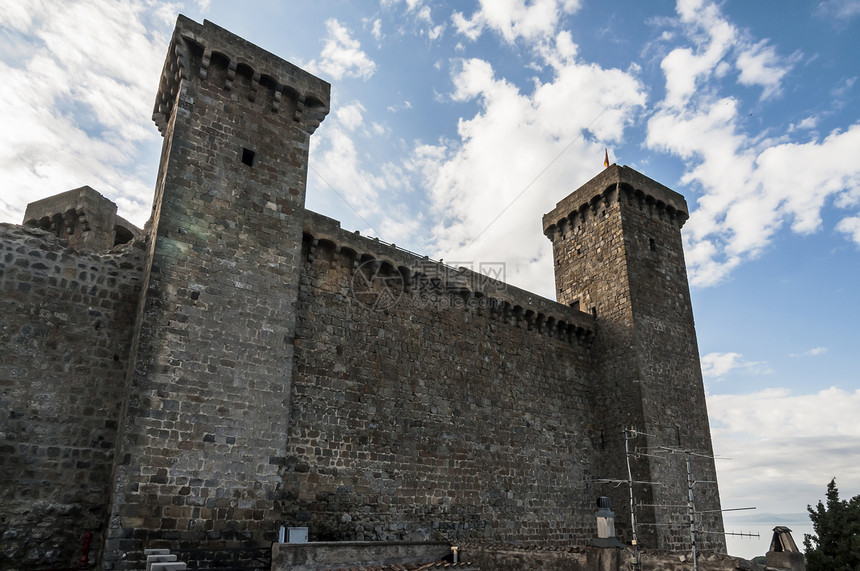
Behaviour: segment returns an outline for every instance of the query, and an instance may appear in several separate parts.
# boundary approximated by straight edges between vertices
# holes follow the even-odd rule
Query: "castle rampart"
[[[25,225],[41,228],[66,241],[70,247],[82,251],[102,253],[117,245],[129,242],[143,237],[142,231],[117,215],[117,206],[87,185],[31,203],[27,207],[24,218]]]
[[[198,78],[254,103],[260,95],[262,107],[290,118],[312,134],[329,111],[329,85],[280,58],[206,20],[202,26],[183,16],[179,16],[176,29],[164,67],[153,113],[153,120],[161,133],[165,134],[174,111],[182,79]]]
[[[294,525],[309,525],[321,540],[476,540],[576,542],[590,528],[593,477],[589,390],[594,383],[588,344],[512,317],[494,316],[492,311],[446,302],[449,293],[426,282],[384,307],[355,301],[354,276],[366,269],[351,269],[352,256],[325,242],[305,264],[297,314],[294,385],[284,480],[285,520]],[[513,291],[507,304],[527,301]],[[590,325],[590,316],[568,317]]]
[[[455,268],[375,239],[344,230],[336,220],[306,210],[304,228],[308,261],[313,261],[319,248],[330,247],[340,260],[339,264],[348,266],[353,277],[360,266],[375,261],[387,275],[400,274],[394,281],[398,288],[398,300],[406,293],[406,303],[433,303],[476,310],[497,320],[541,334],[586,344],[593,339],[596,327],[593,317],[580,311],[515,287],[504,282],[504,264],[486,264],[484,273],[471,268],[460,267]],[[487,274],[494,272],[502,272],[495,277]],[[480,261],[475,268],[481,269]]]
[[[124,381],[129,361],[131,330],[142,281],[144,254],[141,243],[126,244],[104,254],[81,252],[68,247],[66,241],[37,228],[0,224],[0,391],[0,467],[2,471],[0,565],[5,569],[28,565],[46,566],[79,559],[84,531],[94,532],[93,549],[103,538],[120,411],[128,396]]]

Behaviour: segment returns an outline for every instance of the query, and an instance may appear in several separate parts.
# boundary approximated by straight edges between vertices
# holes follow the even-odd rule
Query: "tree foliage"
[[[816,507],[807,506],[813,526],[814,534],[805,534],[804,541],[807,571],[860,571],[860,494],[849,500],[840,500],[834,477],[827,486],[826,505],[819,501]]]

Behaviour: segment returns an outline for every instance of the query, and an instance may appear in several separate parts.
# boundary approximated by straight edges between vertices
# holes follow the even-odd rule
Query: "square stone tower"
[[[258,545],[276,539],[278,530],[279,468],[284,462],[300,263],[309,138],[328,111],[330,85],[208,21],[201,25],[180,15],[167,55],[153,117],[164,139],[149,235],[147,264],[129,376],[129,399],[122,417],[105,560],[108,567],[141,566],[123,557],[163,542],[177,541],[197,545]]]
[[[595,388],[594,401],[600,410],[594,428],[601,451],[602,477],[627,479],[623,431],[635,428],[637,436],[630,441],[633,479],[652,484],[636,484],[634,498],[640,523],[638,533],[648,548],[683,549],[689,545],[685,452],[691,453],[696,511],[708,512],[697,525],[708,532],[701,547],[725,552],[720,509],[702,377],[680,231],[689,214],[683,196],[628,167],[612,165],[564,199],[543,218],[544,232],[553,243],[557,300],[595,315],[599,328],[594,347],[595,366],[601,370],[603,383]],[[626,493],[613,496],[613,504],[620,508],[630,504]]]

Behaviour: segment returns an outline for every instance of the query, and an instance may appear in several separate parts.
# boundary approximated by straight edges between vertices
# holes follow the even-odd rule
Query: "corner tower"
[[[128,400],[119,426],[122,432],[115,466],[110,526],[104,557],[107,568],[140,567],[143,547],[219,547],[265,545],[276,539],[282,494],[279,472],[284,463],[299,275],[309,138],[328,112],[330,85],[206,20],[202,25],[180,16],[169,48],[152,116],[164,138],[152,216],[148,226],[148,259],[129,375]]]
[[[543,217],[543,230],[553,244],[557,301],[596,315],[599,328],[594,347],[595,366],[601,371],[602,385],[594,388],[593,402],[596,412],[592,427],[602,460],[597,477],[627,479],[623,430],[634,427],[639,435],[629,442],[631,449],[649,454],[632,457],[633,479],[655,483],[635,486],[638,522],[637,535],[647,548],[686,549],[691,545],[686,507],[687,499],[687,473],[682,450],[693,453],[693,477],[702,483],[694,487],[696,511],[710,511],[697,525],[709,534],[700,536],[699,548],[725,552],[721,513],[718,494],[704,391],[680,230],[689,215],[683,196],[628,167],[611,166],[558,203],[555,209]],[[626,492],[612,499],[615,507],[630,505]],[[626,516],[618,521],[630,522],[629,509]],[[627,535],[630,540],[629,525],[623,525]]]

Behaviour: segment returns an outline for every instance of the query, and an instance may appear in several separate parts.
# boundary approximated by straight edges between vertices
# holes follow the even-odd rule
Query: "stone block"
[[[151,565],[150,571],[183,571],[187,569],[187,564],[183,562],[158,562]]]
[[[165,553],[167,554],[150,554],[146,555],[146,571],[152,571],[152,566],[157,563],[177,562],[177,555],[173,554]]]

